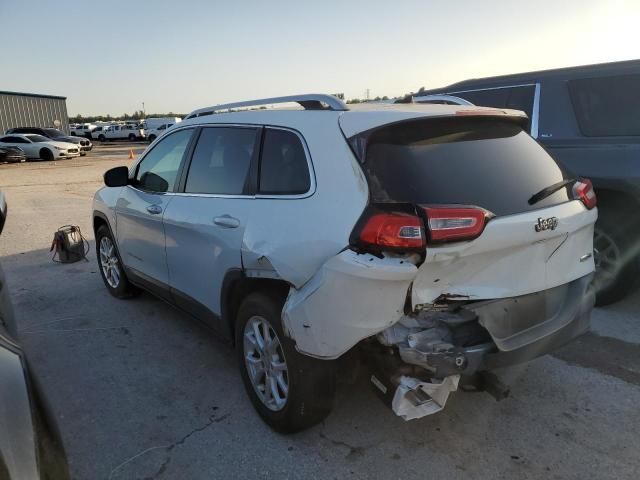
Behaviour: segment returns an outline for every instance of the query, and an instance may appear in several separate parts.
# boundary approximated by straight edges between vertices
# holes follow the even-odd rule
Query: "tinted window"
[[[295,133],[289,131],[273,129],[265,129],[260,167],[259,192],[263,194],[299,194],[306,193],[310,187],[310,175],[306,155],[300,139]]]
[[[499,108],[505,108],[509,93],[508,89],[504,88],[500,88],[496,89],[482,90],[468,92],[454,93],[451,94],[465,99],[478,106],[483,106]]]
[[[640,136],[640,74],[617,76],[572,80],[568,82],[570,93],[581,132],[586,136]]]
[[[527,204],[530,197],[544,188],[563,180],[565,174],[543,148],[517,125],[489,118],[465,119],[456,118],[405,122],[379,129],[350,140],[357,150],[365,146],[358,156],[364,156],[363,168],[368,179],[372,203],[396,202],[415,204],[459,204],[480,206],[498,215],[507,215],[546,207],[567,201],[570,197],[567,189],[562,189],[533,205]]]
[[[208,127],[202,130],[194,151],[186,182],[185,191],[191,193],[224,194],[241,194],[246,193],[246,183],[255,145],[256,130],[251,128]]]
[[[29,143],[28,141],[20,137],[16,137],[8,136],[7,137],[3,137],[0,141],[4,143]]]
[[[508,87],[457,93],[451,93],[467,100],[478,106],[484,106],[498,108],[506,108],[520,110],[525,112],[529,118],[528,131],[530,128],[530,122],[533,112],[533,105],[535,93],[535,85],[527,85],[529,86]]]
[[[27,134],[26,136],[30,141],[38,143],[43,142],[48,142],[51,140],[50,139],[41,135],[33,134]]]
[[[51,138],[56,138],[60,137],[65,136],[64,133],[56,129],[44,129],[43,131],[42,129],[42,134]]]
[[[146,155],[137,168],[136,179],[136,185],[141,189],[159,192],[173,191],[175,182],[180,165],[193,131],[192,129],[184,129],[167,136],[161,141],[155,145],[153,149]]]

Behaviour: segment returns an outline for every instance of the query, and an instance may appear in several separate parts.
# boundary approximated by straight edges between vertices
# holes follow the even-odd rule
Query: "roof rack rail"
[[[210,115],[220,111],[232,109],[286,103],[297,103],[302,106],[305,110],[321,110],[344,111],[348,110],[347,105],[335,96],[326,94],[305,94],[301,95],[295,95],[269,98],[247,101],[216,105],[195,110],[188,115],[184,120],[201,116]]]

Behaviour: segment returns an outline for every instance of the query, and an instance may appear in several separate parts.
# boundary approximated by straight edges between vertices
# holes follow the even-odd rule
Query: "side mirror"
[[[124,166],[116,167],[109,170],[104,173],[104,182],[107,187],[119,187],[126,186],[130,180],[128,180],[129,172],[128,167]]]

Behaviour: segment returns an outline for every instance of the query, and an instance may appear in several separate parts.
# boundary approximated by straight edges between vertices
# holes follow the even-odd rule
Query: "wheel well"
[[[239,307],[242,302],[250,293],[258,291],[273,295],[277,300],[283,304],[288,294],[290,287],[288,283],[282,280],[259,278],[250,278],[245,276],[239,270],[228,272],[223,283],[222,294],[222,311],[223,323],[228,326],[232,343],[235,343],[235,323]]]
[[[107,224],[106,220],[101,217],[96,215],[93,219],[93,225],[94,235],[100,227]]]

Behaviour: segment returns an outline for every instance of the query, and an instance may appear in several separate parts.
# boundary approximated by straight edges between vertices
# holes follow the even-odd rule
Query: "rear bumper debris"
[[[380,385],[395,392],[391,404],[393,411],[406,420],[436,413],[443,408],[450,393],[456,390],[462,377],[468,385],[475,384],[475,390],[487,391],[499,400],[508,396],[508,386],[499,385],[499,380],[489,370],[526,362],[551,352],[589,330],[590,315],[594,302],[594,292],[590,286],[592,275],[588,275],[568,284],[543,292],[493,301],[473,302],[447,310],[424,310],[415,314],[405,316],[397,323],[376,336],[382,348],[377,356],[376,366],[386,363],[385,368],[378,368],[373,384],[381,391]],[[390,355],[389,346],[392,350],[397,355]],[[394,357],[395,365],[389,360]]]
[[[427,382],[422,382],[414,378],[404,376],[400,378],[400,383],[395,392],[392,402],[392,409],[399,416],[405,420],[410,420],[433,414],[443,410],[450,393],[457,390],[460,377],[459,375],[453,375],[441,380],[435,380]]]

